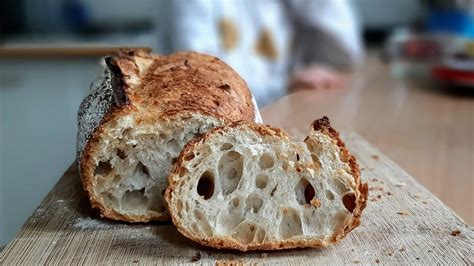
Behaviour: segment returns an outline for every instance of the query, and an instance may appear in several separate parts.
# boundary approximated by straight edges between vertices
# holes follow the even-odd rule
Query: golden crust
[[[355,157],[351,155],[346,147],[344,142],[340,139],[339,134],[335,129],[331,127],[330,122],[328,117],[325,116],[322,118],[314,121],[311,126],[312,130],[320,132],[332,138],[336,143],[340,149],[340,156],[341,160],[349,165],[351,170],[351,173],[358,189],[356,196],[358,200],[355,207],[353,211],[352,222],[345,227],[340,233],[333,236],[334,242],[342,238],[348,233],[360,224],[360,220],[361,214],[367,203],[368,193],[368,183],[361,183],[360,170]]]
[[[342,160],[349,164],[358,191],[356,191],[358,199],[351,220],[341,231],[336,233],[327,241],[323,239],[297,240],[287,240],[276,243],[241,245],[231,238],[225,239],[205,239],[197,237],[183,227],[179,218],[175,215],[170,205],[172,198],[172,193],[175,188],[180,185],[180,178],[186,173],[187,169],[182,166],[186,157],[190,155],[201,142],[205,142],[210,135],[229,130],[229,128],[237,128],[241,126],[245,126],[263,136],[271,136],[289,139],[287,134],[280,129],[265,125],[244,122],[242,121],[225,126],[212,129],[205,134],[187,143],[181,152],[176,164],[174,165],[169,178],[169,186],[165,193],[165,201],[170,211],[173,224],[177,227],[178,231],[188,238],[200,244],[220,249],[236,249],[241,251],[260,250],[276,250],[296,248],[313,248],[324,247],[341,239],[348,233],[360,224],[361,211],[365,208],[368,194],[368,188],[367,183],[361,183],[360,178],[360,171],[356,161],[355,157],[351,155],[340,138],[338,132],[331,127],[327,116],[321,119],[315,120],[312,124],[312,130],[321,132],[336,141],[339,148]]]
[[[122,49],[105,60],[112,73],[112,80],[114,103],[103,117],[87,142],[78,161],[82,183],[93,208],[99,209],[102,217],[131,222],[142,222],[166,220],[171,219],[167,213],[140,215],[124,215],[117,212],[105,204],[100,197],[94,195],[93,173],[95,165],[93,159],[98,144],[105,136],[105,125],[110,121],[116,120],[120,117],[136,112],[140,123],[158,123],[163,119],[167,119],[185,113],[192,113],[211,116],[228,123],[242,120],[253,121],[255,113],[250,91],[245,83],[234,70],[216,57],[192,52],[183,52],[165,56],[154,55],[145,50],[127,49]]]

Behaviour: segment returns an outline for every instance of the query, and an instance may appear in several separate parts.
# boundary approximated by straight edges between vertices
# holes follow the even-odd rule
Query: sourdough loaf
[[[246,122],[240,122],[211,130],[202,136],[189,142],[182,151],[169,177],[170,185],[166,192],[165,197],[173,222],[181,233],[193,240],[210,247],[237,249],[241,251],[283,249],[299,247],[315,247],[326,246],[339,240],[360,223],[361,212],[365,208],[368,190],[367,185],[360,182],[360,172],[355,159],[348,151],[335,130],[331,127],[327,118],[321,118],[312,124],[309,135],[304,142],[291,142],[282,130]]]
[[[104,74],[81,104],[78,115],[77,158],[83,186],[89,197],[92,206],[99,209],[102,216],[113,219],[134,222],[145,222],[153,220],[168,220],[169,216],[164,203],[163,194],[167,186],[167,178],[172,164],[177,158],[183,146],[191,139],[215,127],[242,120],[253,121],[258,111],[254,108],[251,94],[245,82],[227,65],[215,57],[192,52],[185,52],[164,56],[153,55],[143,50],[123,50],[106,58]]]

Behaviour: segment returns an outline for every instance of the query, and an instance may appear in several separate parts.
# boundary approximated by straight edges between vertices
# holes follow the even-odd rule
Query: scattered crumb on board
[[[458,229],[454,230],[451,232],[452,237],[453,236],[457,236],[461,234],[461,231]]]
[[[400,183],[396,184],[395,185],[395,186],[400,187],[406,186],[407,184],[403,182]]]
[[[379,156],[377,155],[372,155],[371,158],[375,159],[373,160],[378,160],[379,158]]]
[[[397,214],[404,216],[410,215],[406,212],[402,211],[398,211]]]
[[[112,226],[117,226],[115,225],[111,225],[99,220],[87,217],[85,218],[76,218],[73,223],[73,227],[77,229],[103,229],[108,228]]]
[[[196,252],[195,255],[192,256],[191,260],[192,262],[196,262],[200,260],[201,260],[201,254],[200,252]]]

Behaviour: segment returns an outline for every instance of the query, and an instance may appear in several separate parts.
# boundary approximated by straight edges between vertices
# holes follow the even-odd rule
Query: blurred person
[[[359,62],[362,57],[362,50],[357,23],[348,1],[344,0],[264,0],[260,1],[246,0],[174,0],[162,0],[158,17],[157,26],[159,38],[158,51],[165,54],[185,50],[192,50],[217,56],[233,67],[246,81],[253,92],[258,103],[262,107],[297,89],[315,89],[340,88],[346,85],[345,74]]]

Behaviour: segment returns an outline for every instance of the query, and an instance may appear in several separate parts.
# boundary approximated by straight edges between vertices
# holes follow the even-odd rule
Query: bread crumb
[[[196,252],[195,255],[192,256],[191,260],[192,262],[196,262],[200,260],[201,258],[201,254],[200,252]]]
[[[268,254],[266,253],[262,253],[260,257],[263,258],[267,258],[268,256]]]
[[[405,216],[410,215],[408,213],[403,211],[399,211],[399,212],[396,213],[403,216]]]
[[[407,184],[403,182],[399,183],[394,185],[398,187],[406,186]]]
[[[317,207],[321,207],[321,203],[318,199],[314,198],[310,201],[310,204]]]
[[[139,260],[133,260],[132,263],[139,263]]]
[[[376,264],[377,263],[380,263],[380,260],[379,259],[375,259]]]
[[[373,160],[378,160],[379,158],[379,156],[377,155],[372,155],[371,158],[375,159]]]
[[[376,182],[379,180],[377,178],[373,178],[369,180],[372,182]]]
[[[451,232],[452,237],[453,236],[457,236],[461,234],[461,231],[458,229],[454,230]]]
[[[406,249],[403,247],[402,247],[398,250],[401,252],[405,251]]]
[[[353,263],[357,264],[361,262],[359,260],[355,260],[354,259]]]
[[[427,201],[420,201],[424,204],[427,204]]]
[[[389,196],[393,195],[393,193],[389,191],[387,193],[388,197]]]

